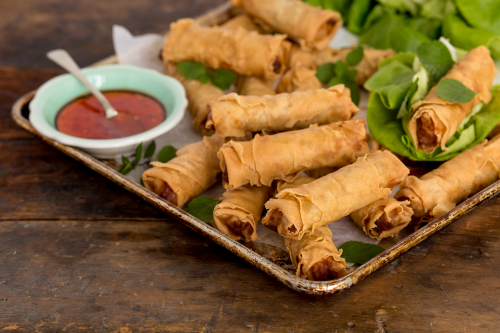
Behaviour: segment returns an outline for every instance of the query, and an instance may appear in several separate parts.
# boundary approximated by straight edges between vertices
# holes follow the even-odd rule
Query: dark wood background
[[[57,48],[66,48],[83,67],[112,54],[111,24],[123,24],[134,34],[164,31],[172,21],[182,17],[194,17],[223,2],[219,0],[174,1],[134,0],[116,1],[0,0],[0,330],[8,332],[40,331],[97,332],[368,332],[500,332],[500,197],[494,198],[341,295],[325,300],[319,300],[295,293],[221,248],[176,222],[114,184],[47,145],[15,125],[10,116],[10,109],[15,100],[63,71],[44,57],[47,51]]]

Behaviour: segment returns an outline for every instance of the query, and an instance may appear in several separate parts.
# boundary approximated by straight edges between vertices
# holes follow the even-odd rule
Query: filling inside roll
[[[421,117],[417,119],[417,135],[419,143],[422,148],[427,149],[438,146],[438,138],[435,132],[435,126],[433,121],[429,114],[425,113]]]
[[[274,62],[273,63],[273,69],[274,73],[275,73],[279,74],[281,71],[282,65],[280,59],[279,61],[279,57],[276,57]]]
[[[254,231],[254,230],[251,224],[247,222],[244,222],[240,220],[235,216],[228,215],[224,215],[219,217],[222,220],[224,220],[227,227],[232,234],[236,235],[240,235],[246,240],[250,240]]]
[[[329,18],[325,23],[324,22],[318,30],[315,39],[315,41],[320,41],[330,35],[336,28],[337,20],[333,18]]]
[[[151,186],[151,190],[158,195],[164,199],[175,205],[177,205],[177,199],[176,194],[168,184],[162,180],[158,178],[156,178],[152,181]]]
[[[325,281],[334,280],[345,276],[348,274],[345,266],[340,263],[336,261],[331,257],[328,257],[314,264],[306,273],[308,279],[315,281]]]

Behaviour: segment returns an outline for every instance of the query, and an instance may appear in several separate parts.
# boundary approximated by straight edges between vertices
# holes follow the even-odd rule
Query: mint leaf
[[[347,65],[351,66],[352,67],[357,66],[362,60],[364,55],[364,51],[362,46],[359,46],[353,50],[347,55],[346,60]]]
[[[164,163],[166,163],[172,159],[176,157],[176,153],[177,151],[174,147],[170,146],[164,146],[160,151],[158,155],[158,161]]]
[[[218,69],[213,72],[212,79],[212,84],[213,84],[218,87],[222,90],[226,90],[230,88],[235,82],[236,80],[236,76],[232,71],[225,69]]]
[[[327,63],[322,65],[317,69],[316,76],[320,82],[325,83],[329,82],[335,75],[335,64],[333,63]]]
[[[124,175],[128,174],[133,168],[131,163],[129,159],[127,157],[123,156],[122,157],[122,166],[119,171],[119,172]]]
[[[444,44],[438,41],[431,41],[431,42],[422,44],[418,47],[417,51],[417,55],[420,61],[424,67],[428,72],[434,83],[436,83],[451,69],[454,64],[454,62],[448,49]]]
[[[385,249],[377,245],[355,241],[348,241],[338,248],[343,250],[341,257],[345,259],[349,263],[363,264],[368,261],[385,251]]]
[[[189,79],[195,80],[199,80],[201,76],[207,73],[207,71],[204,65],[197,62],[185,61],[183,62],[179,62],[177,65],[179,72],[185,77]]]
[[[186,212],[190,214],[204,222],[209,223],[213,218],[213,212],[215,207],[219,202],[219,201],[206,196],[200,196],[195,198],[189,203],[187,207]]]
[[[144,158],[151,158],[153,155],[156,149],[156,144],[154,140],[150,143],[150,144],[146,149],[145,153],[144,154]]]
[[[203,83],[205,84],[209,82],[211,78],[209,73],[207,72],[199,76],[198,80]]]
[[[143,147],[143,143],[141,142],[139,146],[136,148],[135,153],[135,159],[132,163],[132,168],[135,168],[141,159]]]
[[[443,80],[438,84],[436,92],[441,99],[455,103],[461,104],[470,102],[474,97],[476,93],[468,88],[458,80],[448,78]]]

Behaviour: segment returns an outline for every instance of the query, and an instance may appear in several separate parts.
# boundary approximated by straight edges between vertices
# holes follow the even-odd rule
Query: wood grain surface
[[[162,214],[127,192],[17,127],[10,117],[10,108],[16,99],[62,71],[44,57],[47,51],[61,47],[68,49],[81,66],[85,66],[112,54],[111,27],[114,23],[124,25],[135,34],[164,31],[169,23],[181,17],[194,17],[223,2],[219,0],[201,1],[98,1],[28,0],[18,1],[0,0],[0,332],[389,332],[500,332],[500,197],[494,198],[344,293],[329,299],[317,299],[295,293],[233,255]]]

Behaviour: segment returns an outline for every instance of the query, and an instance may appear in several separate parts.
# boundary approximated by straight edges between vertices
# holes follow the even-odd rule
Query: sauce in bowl
[[[166,110],[162,103],[152,97],[139,92],[129,91],[111,91],[103,93],[113,107],[119,114],[115,117],[107,120],[104,109],[98,100],[92,95],[88,95],[79,97],[62,107],[58,113],[56,119],[56,129],[65,134],[77,137],[89,139],[113,139],[126,137],[141,133],[151,129],[162,123],[166,117]]]

